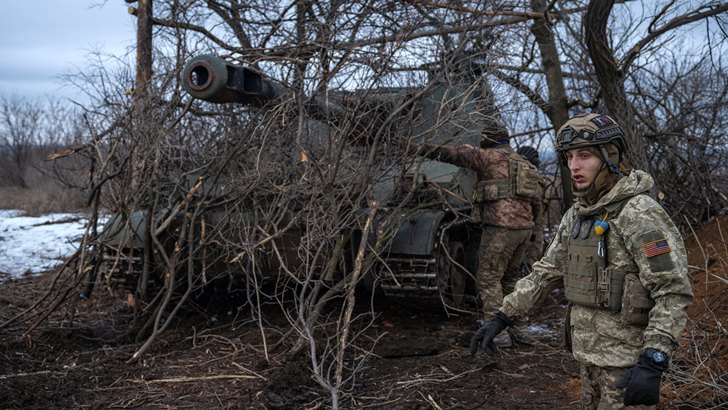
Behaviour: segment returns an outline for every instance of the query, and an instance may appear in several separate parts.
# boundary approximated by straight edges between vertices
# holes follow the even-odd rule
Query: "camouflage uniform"
[[[544,242],[544,228],[545,218],[548,207],[548,203],[546,200],[546,182],[539,172],[537,175],[537,180],[535,185],[537,190],[536,197],[539,201],[537,210],[534,210],[534,221],[535,225],[525,256],[525,260],[530,267],[543,256]],[[541,162],[539,152],[534,147],[525,145],[518,148],[517,153],[527,160],[538,170]]]
[[[574,279],[573,272],[565,275],[566,267],[573,265],[575,236],[599,241],[592,227],[593,220],[603,220],[609,224],[603,236],[606,266],[616,279],[623,278],[623,293],[610,298],[620,303],[614,308],[590,306],[582,303],[571,303],[565,327],[566,345],[581,365],[584,389],[582,393],[582,409],[622,408],[623,390],[614,388],[614,379],[636,363],[637,359],[646,348],[655,348],[670,355],[676,346],[687,320],[686,309],[692,301],[692,290],[687,274],[687,261],[682,237],[662,207],[647,194],[653,186],[653,178],[644,172],[635,170],[618,180],[614,186],[590,207],[578,201],[563,217],[558,231],[541,260],[533,265],[533,273],[518,282],[514,292],[505,297],[501,311],[511,319],[527,315],[538,301],[543,299],[551,287],[564,279],[568,295],[570,282],[574,288],[585,283]],[[629,304],[639,305],[640,294],[654,306],[640,311]],[[608,276],[601,270],[598,282]]]
[[[543,256],[544,242],[544,232],[545,216],[547,209],[547,203],[545,199],[546,184],[543,177],[539,176],[537,183],[539,190],[538,197],[540,200],[539,210],[535,217],[533,233],[530,239],[528,247],[526,251],[525,258],[529,265],[531,266]]]
[[[495,313],[502,302],[503,296],[513,290],[515,283],[518,279],[520,263],[525,253],[534,225],[532,213],[532,200],[514,196],[481,203],[481,222],[483,226],[479,252],[479,265],[476,277],[480,296],[483,302],[483,311],[487,317]],[[468,145],[452,147],[427,144],[410,146],[410,151],[429,158],[472,169],[476,172],[478,184],[488,181],[509,179],[509,158],[533,167],[506,143],[492,148],[476,148]]]
[[[655,406],[638,405],[636,406],[625,406],[623,403],[624,390],[614,387],[629,369],[624,368],[603,367],[587,365],[581,362],[580,367],[581,389],[582,389],[580,409],[614,410],[621,409],[649,410],[655,408]]]

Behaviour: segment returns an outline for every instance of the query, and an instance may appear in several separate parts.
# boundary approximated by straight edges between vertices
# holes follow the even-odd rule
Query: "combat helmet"
[[[612,173],[619,174],[619,165],[627,148],[624,131],[611,117],[605,114],[591,113],[574,117],[567,121],[558,131],[555,146],[556,151],[565,159],[565,152],[574,148],[587,147],[593,147],[597,149]],[[606,145],[611,143],[616,149],[616,160],[610,153],[608,149],[613,147]]]

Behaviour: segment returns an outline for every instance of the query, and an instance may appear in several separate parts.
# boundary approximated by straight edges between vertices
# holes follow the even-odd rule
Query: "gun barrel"
[[[191,96],[207,101],[217,103],[226,103],[233,102],[261,106],[270,101],[281,97],[288,90],[282,85],[274,82],[252,69],[232,64],[219,57],[205,54],[194,57],[186,64],[182,72],[182,86]]]

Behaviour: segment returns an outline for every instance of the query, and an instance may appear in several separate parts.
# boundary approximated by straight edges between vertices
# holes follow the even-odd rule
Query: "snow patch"
[[[0,210],[0,275],[4,276],[19,277],[45,271],[60,264],[77,250],[88,222],[82,214],[49,214],[36,217],[24,216],[22,211],[14,210]]]

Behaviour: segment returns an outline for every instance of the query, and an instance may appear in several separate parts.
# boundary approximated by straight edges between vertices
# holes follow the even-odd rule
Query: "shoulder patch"
[[[671,252],[671,247],[670,247],[666,238],[662,238],[660,239],[651,241],[643,244],[642,249],[644,254],[647,258],[651,258],[655,256]]]

